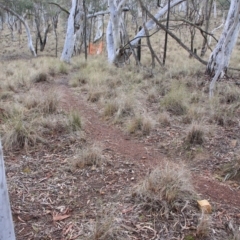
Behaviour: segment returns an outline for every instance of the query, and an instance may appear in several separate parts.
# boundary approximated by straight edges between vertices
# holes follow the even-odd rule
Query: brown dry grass
[[[194,199],[194,190],[193,186],[191,182],[191,177],[190,173],[184,165],[177,164],[177,163],[166,162],[162,165],[152,170],[150,174],[144,179],[142,183],[140,183],[134,188],[133,193],[134,198],[138,201],[142,201],[147,205],[153,205],[151,206],[158,205],[162,206],[166,205],[171,208],[178,202]]]
[[[211,150],[204,148],[210,143],[204,129],[212,129],[213,139],[224,128],[236,126],[239,115],[239,88],[226,82],[218,83],[214,98],[209,102],[208,97],[208,83],[204,77],[205,66],[201,65],[193,59],[188,58],[188,53],[185,52],[170,38],[166,68],[148,69],[151,61],[147,48],[143,47],[143,68],[137,68],[133,60],[123,68],[117,68],[108,65],[105,55],[89,57],[87,63],[81,56],[74,57],[71,65],[64,64],[56,58],[43,56],[36,59],[25,59],[1,63],[0,78],[1,82],[0,97],[0,132],[3,137],[5,150],[19,148],[30,149],[44,143],[50,144],[50,137],[60,134],[64,139],[59,145],[60,152],[65,148],[64,141],[77,143],[77,133],[83,131],[83,123],[82,116],[77,112],[66,113],[59,109],[59,102],[62,97],[51,91],[51,85],[57,79],[67,78],[72,90],[89,100],[89,104],[97,108],[100,114],[110,122],[119,126],[128,133],[134,133],[134,138],[146,140],[156,133],[161,137],[156,139],[163,142],[168,157],[179,160],[185,160],[189,148],[181,148],[185,140],[190,146],[191,151],[196,152],[194,145],[201,144],[203,153]],[[177,163],[165,163],[167,164],[154,170],[133,190],[136,200],[135,205],[147,205],[164,207],[170,209],[176,203],[193,199],[190,172]],[[67,146],[72,156],[66,156],[79,168],[73,169],[82,176],[88,167],[93,168],[103,166],[106,162],[103,156],[102,149],[88,143],[82,149],[76,150],[75,145]],[[104,214],[94,220],[92,226],[90,239],[119,239],[122,233],[119,227],[117,212],[110,215]],[[194,234],[201,236],[207,236],[209,229],[213,227],[203,216]],[[159,50],[163,45],[163,37],[160,33],[153,42],[157,53],[162,54]],[[239,56],[235,50],[231,62],[238,64]],[[198,34],[195,44],[199,51],[202,43]],[[236,165],[233,164],[227,174],[231,173],[235,176]],[[7,50],[10,55],[14,54],[16,46]],[[54,49],[49,47],[45,51],[53,55]],[[191,154],[191,161],[195,164],[195,155]],[[148,221],[156,223],[152,214]],[[87,219],[87,224],[92,223],[92,216]],[[23,48],[22,53],[27,54],[28,50]],[[46,85],[45,90],[41,90],[41,85]],[[183,36],[188,44],[189,37]],[[122,239],[128,239],[124,234]],[[142,221],[139,215],[138,221]],[[77,151],[72,153],[73,149]],[[62,175],[67,173],[63,171]]]
[[[87,146],[82,149],[77,150],[77,151],[74,157],[73,156],[72,164],[76,167],[81,168],[90,167],[88,166],[100,167],[102,166],[104,162],[104,158],[102,154],[102,150],[100,146],[96,144],[95,144],[88,147]]]

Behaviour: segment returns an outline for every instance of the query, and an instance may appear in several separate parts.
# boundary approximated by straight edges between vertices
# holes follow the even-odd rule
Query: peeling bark
[[[80,28],[81,24],[83,21],[82,16],[83,18],[83,13],[82,9],[83,7],[82,0],[72,0],[72,5],[68,19],[67,31],[65,41],[64,46],[61,57],[61,60],[65,62],[70,63],[70,61],[74,51],[75,42],[76,38],[76,33]]]
[[[233,0],[235,1],[231,1],[231,3],[227,18],[225,24],[223,31],[219,40],[214,50],[210,56],[207,66],[206,73],[212,77],[212,81],[210,87],[210,96],[212,96],[215,83],[218,79],[222,77],[226,74],[232,52],[237,40],[239,34],[240,26],[240,14],[239,16],[240,8],[240,0]]]
[[[122,48],[124,48],[123,47],[127,41],[126,36],[126,31],[123,17],[122,16],[123,6],[126,0],[123,0],[119,2],[117,0],[113,1],[114,0],[109,0],[108,5],[109,3],[109,7],[110,17],[107,29],[107,43],[108,59],[110,63],[114,63],[118,65],[120,63],[124,61],[125,54]]]

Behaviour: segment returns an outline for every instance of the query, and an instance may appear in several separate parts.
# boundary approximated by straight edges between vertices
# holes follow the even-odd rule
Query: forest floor
[[[186,201],[179,211],[170,210],[167,218],[162,211],[162,207],[157,210],[147,208],[132,200],[133,187],[152,171],[155,167],[168,162],[179,163],[178,155],[174,156],[166,151],[167,146],[171,150],[171,140],[182,131],[176,124],[165,127],[158,126],[147,136],[139,136],[128,134],[112,122],[105,120],[99,112],[98,105],[88,101],[88,93],[81,90],[81,94],[69,86],[69,76],[57,75],[52,82],[39,83],[34,87],[46,89],[50,87],[62,98],[58,109],[65,112],[78,111],[84,120],[84,132],[77,138],[72,138],[62,134],[58,130],[53,134],[47,144],[41,144],[34,148],[27,151],[5,152],[5,159],[13,214],[17,239],[138,239],[239,239],[238,228],[240,224],[240,196],[239,183],[235,181],[220,181],[216,174],[218,167],[238,145],[239,127],[222,129],[204,148],[209,156],[200,152],[194,162],[188,161],[184,163],[190,168],[195,189],[198,194],[198,199],[207,199],[210,203],[213,210],[211,214],[202,214],[198,208],[195,199],[191,202]],[[76,169],[70,162],[77,147],[82,149],[97,143],[101,148],[101,164],[90,164]],[[191,155],[199,150],[192,148]]]
[[[143,39],[142,56],[142,69],[138,69],[133,59],[122,68],[116,68],[108,65],[106,56],[89,56],[86,64],[82,55],[74,57],[71,65],[65,64],[54,57],[55,47],[54,35],[50,34],[49,43],[43,53],[39,52],[39,57],[32,59],[26,46],[26,39],[12,41],[7,30],[1,34],[0,63],[0,132],[3,145],[8,185],[17,240],[47,239],[56,240],[174,240],[240,240],[240,103],[239,72],[228,72],[228,78],[217,83],[214,99],[208,100],[209,78],[204,75],[205,67],[190,57],[170,38],[166,67],[151,69],[151,57]],[[161,32],[151,40],[158,57],[162,55],[164,35]],[[199,209],[197,201],[206,199],[210,203],[212,210],[208,215]],[[232,67],[239,68],[239,41],[230,62]],[[202,36],[198,36],[195,43],[197,50],[201,52]],[[59,55],[62,48],[65,32],[62,28],[59,49]],[[191,191],[191,184],[194,189],[193,195],[187,196]],[[190,36],[182,36],[184,41],[188,41]]]

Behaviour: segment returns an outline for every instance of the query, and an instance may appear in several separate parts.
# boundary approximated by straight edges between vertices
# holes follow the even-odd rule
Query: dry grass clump
[[[82,125],[82,120],[80,115],[79,112],[73,111],[71,112],[70,112],[68,121],[68,125],[71,131],[78,131],[82,130],[83,124]]]
[[[126,118],[132,116],[134,116],[134,110],[135,112],[133,100],[129,97],[121,93],[122,94],[114,99],[111,99],[106,102],[101,103],[104,105],[103,114],[103,116],[107,118],[114,117],[114,120],[113,118],[114,123],[123,123]]]
[[[25,108],[18,102],[14,103],[8,102],[4,102],[0,101],[0,118],[3,122],[7,121],[11,121],[11,118],[15,118],[17,116],[23,115],[23,113],[25,110]]]
[[[108,101],[105,105],[103,111],[103,116],[106,118],[112,117],[118,110],[118,106],[116,102],[117,101]]]
[[[25,107],[29,109],[33,109],[35,111],[40,113],[49,114],[56,113],[58,109],[59,103],[59,99],[60,97],[54,91],[50,89],[46,91],[42,90],[38,90],[32,89],[27,96],[26,98],[24,95],[23,99]]]
[[[161,113],[160,113],[158,121],[163,127],[166,127],[171,125],[171,120],[169,114],[167,112],[163,112]]]
[[[176,202],[181,202],[185,200],[190,200],[194,198],[194,191],[193,186],[191,183],[191,177],[190,173],[185,166],[174,163],[169,162],[165,162],[161,167],[156,168],[139,184],[133,189],[133,195],[136,200],[142,202],[147,206],[152,206],[150,207],[159,206],[163,206],[167,204],[170,208],[174,206]]]
[[[187,134],[187,135],[185,139],[185,143],[189,144],[191,145],[196,144],[200,145],[204,143],[204,136],[205,132],[202,125],[195,123],[193,123],[189,128]]]
[[[130,120],[126,125],[126,129],[128,133],[132,134],[149,135],[150,132],[153,127],[153,123],[150,119],[150,118],[142,116],[136,116],[131,119]]]
[[[237,152],[233,159],[230,163],[225,164],[223,167],[224,181],[231,179],[236,180],[240,180],[240,156],[239,152]]]
[[[135,112],[137,107],[135,103],[134,102],[131,97],[125,96],[123,95],[119,97],[116,100],[118,107],[115,117],[114,121],[117,123],[121,123],[123,122],[125,118],[130,117],[135,115]]]
[[[57,73],[67,75],[69,71],[67,64],[63,62],[59,62],[56,68]]]
[[[230,104],[235,103],[240,101],[240,91],[238,87],[229,85],[225,85],[221,87],[223,88],[219,90],[220,103]]]
[[[43,72],[39,72],[41,73],[37,73],[32,79],[33,84],[34,83],[47,82],[48,81],[48,77],[47,73]]]
[[[165,107],[166,110],[175,115],[184,115],[187,111],[186,98],[187,96],[184,88],[180,85],[181,86],[172,86],[171,90],[165,95],[161,102],[161,105]]]
[[[39,136],[38,130],[34,124],[30,119],[25,119],[23,115],[20,114],[15,116],[6,122],[3,127],[3,144],[4,148],[8,150],[17,149],[22,149],[22,148],[26,149],[30,146],[35,146],[37,142],[37,141],[44,142],[44,141],[40,135]]]
[[[151,103],[157,103],[158,101],[158,94],[156,88],[153,88],[149,90],[147,97],[147,101]]]
[[[88,101],[92,102],[96,102],[99,101],[100,97],[104,94],[102,92],[94,90],[92,90],[89,92]]]
[[[204,107],[199,107],[194,105],[190,105],[190,107],[189,107],[186,115],[184,116],[183,117],[183,121],[184,123],[188,123],[188,124],[193,122],[194,121],[200,121],[205,119],[206,118],[205,114],[206,114]]]
[[[127,233],[122,227],[121,229],[121,224],[122,220],[116,210],[113,210],[109,209],[109,206],[104,208],[106,209],[101,211],[100,216],[97,216],[96,220],[92,226],[91,227],[91,233],[89,237],[86,237],[87,240],[130,240],[130,238]]]
[[[89,81],[89,79],[88,75],[85,74],[81,72],[79,72],[72,77],[71,78],[69,81],[69,85],[72,87],[76,87],[81,86],[85,84]]]
[[[42,135],[52,135],[56,133],[63,133],[68,132],[69,128],[69,124],[66,119],[64,115],[59,114],[59,115],[54,114],[48,114],[50,115],[38,117],[34,120],[35,126],[36,124],[39,128],[39,133],[40,131]]]
[[[199,221],[197,227],[196,234],[197,236],[202,238],[204,237],[208,237],[212,227],[212,223],[211,216],[208,214],[204,214],[206,213],[202,212],[201,217],[200,216]]]
[[[73,162],[74,166],[75,166],[82,169],[88,166],[96,166],[98,167],[102,165],[104,160],[103,156],[102,155],[102,151],[101,147],[97,145],[92,145],[94,146],[87,147],[83,149],[77,151],[76,156],[75,154]]]
[[[234,106],[234,104],[228,105],[224,104],[220,105],[217,104],[213,106],[214,108],[211,113],[210,118],[210,122],[213,122],[221,126],[229,126],[233,125],[235,117],[235,113],[238,108],[238,106]]]

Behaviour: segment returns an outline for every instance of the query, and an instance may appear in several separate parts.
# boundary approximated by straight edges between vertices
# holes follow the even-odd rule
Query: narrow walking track
[[[136,164],[142,165],[142,176],[147,175],[147,170],[152,168],[167,158],[161,153],[155,151],[155,146],[148,143],[141,142],[131,136],[126,135],[124,132],[115,126],[111,125],[101,118],[100,114],[96,106],[89,104],[82,94],[76,95],[67,85],[59,85],[58,88],[64,96],[62,104],[64,109],[73,109],[79,111],[84,120],[85,126],[85,130],[88,140],[94,142],[100,142],[103,147],[110,150],[116,154],[123,156]],[[240,207],[240,191],[237,189],[233,189],[226,185],[221,183],[210,176],[204,176],[200,174],[194,174],[193,178],[194,185],[197,191],[204,199],[208,199],[212,202],[229,206],[236,207]]]

